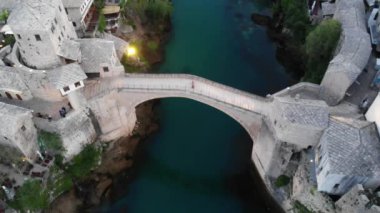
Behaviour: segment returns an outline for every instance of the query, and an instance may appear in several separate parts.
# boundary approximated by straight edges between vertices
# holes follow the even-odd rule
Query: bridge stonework
[[[124,77],[103,79],[99,81],[89,81],[83,92],[88,101],[88,105],[97,119],[102,133],[101,138],[106,142],[132,133],[136,120],[135,108],[140,104],[150,100],[164,98],[185,98],[197,101],[218,109],[236,120],[249,134],[253,142],[252,159],[264,181],[267,182],[283,173],[292,154],[297,149],[306,148],[307,146],[316,144],[324,128],[324,119],[329,117],[324,114],[324,105],[310,100],[289,100],[283,97],[275,97],[265,98],[251,94],[202,78],[190,75],[180,74],[128,74]],[[308,121],[307,117],[315,117],[315,111],[320,114],[317,120]],[[310,130],[312,135],[306,134],[304,130]],[[305,103],[310,107],[302,108]],[[274,153],[281,153],[281,155],[274,156]],[[299,111],[305,113],[300,116]]]

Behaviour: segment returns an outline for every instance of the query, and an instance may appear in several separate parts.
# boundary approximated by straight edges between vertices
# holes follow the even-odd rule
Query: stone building
[[[365,190],[361,184],[358,184],[353,187],[350,191],[343,196],[336,202],[335,201],[336,211],[339,213],[378,213],[380,212],[380,208],[379,203],[376,202],[376,200],[380,200],[380,197],[377,195]]]
[[[342,29],[342,34],[341,39],[336,50],[336,54],[332,60],[331,60],[323,79],[321,83],[320,96],[330,105],[337,105],[344,97],[348,89],[355,81],[367,64],[372,50],[369,33],[367,33],[365,8],[362,0],[355,0],[347,1],[341,0],[336,2],[336,10],[333,18],[337,20],[341,23]]]
[[[361,184],[366,188],[375,188],[380,186],[380,140],[374,123],[349,118],[337,117],[332,116],[329,123],[329,127],[325,130],[320,142],[316,149],[316,154],[315,156],[318,191],[322,191],[334,195],[343,195],[352,188],[355,184]]]
[[[79,41],[82,54],[82,61],[80,65],[85,72],[89,78],[98,77],[107,77],[116,76],[124,73],[124,68],[120,62],[117,56],[115,46],[113,41],[109,41],[101,39],[81,39]]]
[[[93,7],[93,0],[62,0],[65,10],[68,16],[70,21],[79,35],[79,37],[82,37],[86,31],[90,26],[92,20],[94,16],[97,16],[97,14]]]
[[[7,104],[0,102],[0,119],[1,123],[0,134],[0,143],[2,146],[0,153],[1,153],[2,162],[13,162],[23,160],[20,158],[24,158],[28,160],[32,160],[36,157],[38,148],[37,145],[37,131],[32,120],[32,111],[19,107],[13,105]]]
[[[36,69],[43,69],[52,68],[61,65],[65,60],[57,54],[62,46],[62,42],[67,39],[76,39],[77,37],[76,33],[65,12],[63,5],[60,0],[45,1],[35,0],[25,0],[15,6],[8,19],[8,23],[14,33],[16,40],[16,46],[19,50],[21,61],[28,67]]]

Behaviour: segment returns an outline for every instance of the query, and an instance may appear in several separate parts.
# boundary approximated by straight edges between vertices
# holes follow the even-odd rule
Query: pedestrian
[[[65,114],[67,113],[66,108],[64,107],[61,108]]]
[[[48,121],[51,122],[52,120],[52,116],[50,115],[48,115]]]
[[[65,113],[64,110],[60,109],[59,112],[59,113],[62,118],[65,117]]]

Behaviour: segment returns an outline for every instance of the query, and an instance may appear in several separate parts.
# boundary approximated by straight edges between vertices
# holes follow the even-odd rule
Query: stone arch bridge
[[[103,140],[110,140],[125,135],[125,132],[132,132],[136,121],[135,107],[144,102],[154,99],[174,97],[186,98],[201,102],[217,109],[228,115],[238,122],[248,133],[254,142],[252,153],[252,158],[262,177],[279,175],[286,166],[283,162],[288,162],[289,159],[278,159],[273,153],[285,152],[281,157],[290,158],[294,149],[315,145],[323,131],[327,126],[328,118],[327,104],[320,101],[289,98],[281,95],[265,98],[235,89],[197,76],[182,74],[127,74],[123,77],[107,78],[95,81],[88,81],[83,91],[85,97],[99,124]]]

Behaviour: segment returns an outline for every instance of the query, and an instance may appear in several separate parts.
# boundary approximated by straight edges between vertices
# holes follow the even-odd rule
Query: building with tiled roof
[[[336,2],[336,10],[333,18],[337,20],[341,23],[342,29],[342,33],[341,40],[337,48],[337,53],[329,65],[321,83],[320,96],[330,105],[337,105],[344,97],[348,89],[355,81],[366,65],[369,59],[372,50],[371,46],[370,37],[367,32],[364,3],[360,0],[345,1],[341,0]]]
[[[4,157],[4,154],[9,157],[8,162],[15,156],[21,158],[17,160],[21,161],[23,156],[29,159],[34,159],[37,155],[36,151],[38,150],[37,145],[37,133],[36,129],[32,120],[32,112],[26,109],[12,105],[0,102],[0,118],[1,122],[0,135],[0,144],[4,147],[0,148],[2,155],[1,157]],[[12,150],[18,151],[12,153]],[[7,154],[3,152],[11,152]],[[7,159],[2,159],[3,161]]]
[[[365,188],[375,188],[380,186],[380,141],[375,124],[365,121],[348,118],[338,117],[330,117],[329,127],[325,130],[320,142],[316,149],[316,169],[318,186],[318,190],[331,194],[340,195],[345,193],[357,184],[363,184]]]
[[[328,119],[329,115],[328,106],[323,101],[281,97],[275,97],[272,112],[272,122],[277,136],[279,140],[298,145],[301,147],[305,148],[309,146],[314,146],[319,140],[323,131],[328,125]]]

